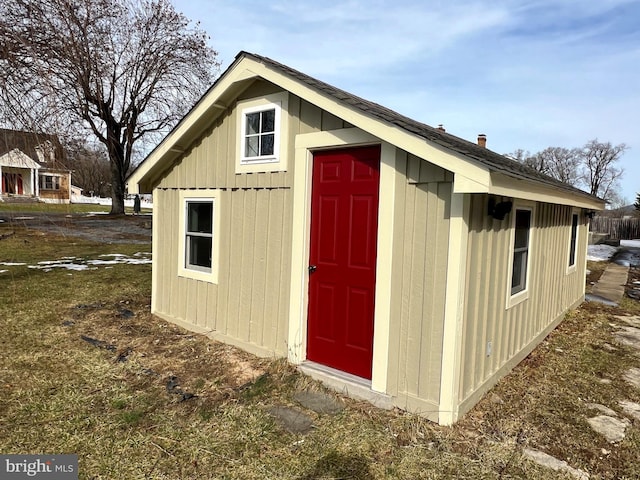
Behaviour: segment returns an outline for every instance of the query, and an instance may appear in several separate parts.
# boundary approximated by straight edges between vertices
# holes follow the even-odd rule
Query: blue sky
[[[264,55],[324,81],[433,126],[443,123],[448,132],[475,142],[478,132],[487,134],[489,149],[505,154],[521,148],[535,153],[549,146],[578,147],[595,138],[615,144],[626,143],[629,148],[619,165],[625,169],[621,193],[631,203],[640,189],[640,0],[352,0],[340,1],[174,0],[175,7],[207,31],[225,69],[240,50]]]

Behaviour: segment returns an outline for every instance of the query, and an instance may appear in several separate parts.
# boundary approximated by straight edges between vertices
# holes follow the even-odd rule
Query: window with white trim
[[[211,272],[212,261],[213,233],[213,213],[214,201],[194,200],[186,200],[185,251],[185,268],[206,272]]]
[[[236,173],[252,173],[282,171],[286,171],[286,150],[287,134],[286,127],[287,123],[288,93],[282,92],[251,99],[239,101],[237,106],[238,130]]]
[[[193,191],[181,191],[180,196],[181,209],[180,216],[180,252],[178,270],[178,275],[185,277],[217,283],[218,261],[219,228],[219,191],[213,190],[195,190]]]
[[[513,240],[511,283],[511,296],[515,295],[527,289],[528,266],[529,267],[530,240],[532,213],[532,209],[527,209],[515,208],[515,214]]]
[[[60,177],[56,176],[48,175],[40,175],[40,183],[39,188],[42,190],[60,190]]]
[[[576,264],[577,250],[577,245],[579,216],[577,213],[573,213],[572,216],[570,240],[569,251],[569,258],[568,265],[569,269],[575,268]]]
[[[279,133],[276,129],[276,122],[279,121],[280,111],[280,106],[273,104],[264,108],[259,106],[257,110],[252,109],[243,111],[243,130],[242,134],[243,140],[242,163],[259,162],[267,162],[265,163],[277,162],[278,158],[275,152],[275,147]]]

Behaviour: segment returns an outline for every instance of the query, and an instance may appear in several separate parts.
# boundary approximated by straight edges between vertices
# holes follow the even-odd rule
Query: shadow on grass
[[[300,480],[312,480],[326,478],[339,479],[366,480],[372,478],[372,474],[369,468],[368,461],[363,457],[359,455],[344,455],[334,450],[318,460],[312,470],[297,479]]]

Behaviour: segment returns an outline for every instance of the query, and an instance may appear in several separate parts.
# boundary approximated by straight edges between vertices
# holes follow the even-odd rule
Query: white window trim
[[[521,303],[529,298],[530,290],[531,269],[533,252],[532,252],[535,239],[535,204],[528,202],[516,202],[513,207],[510,220],[509,258],[508,264],[506,292],[506,309],[511,308]],[[516,210],[529,210],[531,213],[526,271],[525,288],[515,294],[511,295],[514,256],[515,228]]]
[[[59,191],[61,188],[61,175],[50,174],[44,173],[46,174],[40,174],[40,182],[42,186],[39,188],[42,190],[55,191]],[[51,188],[46,186],[46,182],[47,178],[51,178]],[[54,179],[58,179],[55,182]]]
[[[573,208],[569,217],[570,220],[569,225],[569,239],[567,251],[567,255],[566,266],[567,264],[566,274],[574,273],[577,269],[578,257],[577,259],[578,251],[578,247],[580,243],[580,210],[575,208]],[[576,216],[578,220],[576,230],[576,239],[574,247],[574,262],[572,266],[569,263],[571,256],[571,231],[573,223],[573,217]]]
[[[239,101],[237,105],[237,140],[235,174],[283,171],[287,171],[287,148],[288,132],[287,128],[288,120],[288,92],[282,92],[257,98]],[[254,157],[246,157],[245,152],[246,114],[263,111],[275,108],[274,154],[270,156]]]
[[[178,276],[218,284],[219,260],[221,201],[220,202],[221,191],[213,189],[205,189],[203,190],[181,190],[179,196],[179,238],[178,261]],[[212,202],[213,204],[212,213],[213,217],[212,228],[212,262],[211,271],[202,271],[186,267],[186,211],[187,203],[195,201]]]

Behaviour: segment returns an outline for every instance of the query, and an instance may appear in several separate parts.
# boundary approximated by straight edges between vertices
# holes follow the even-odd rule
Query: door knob
[[[310,274],[315,272],[317,268],[317,266],[315,265],[310,265],[308,268],[308,270]]]

